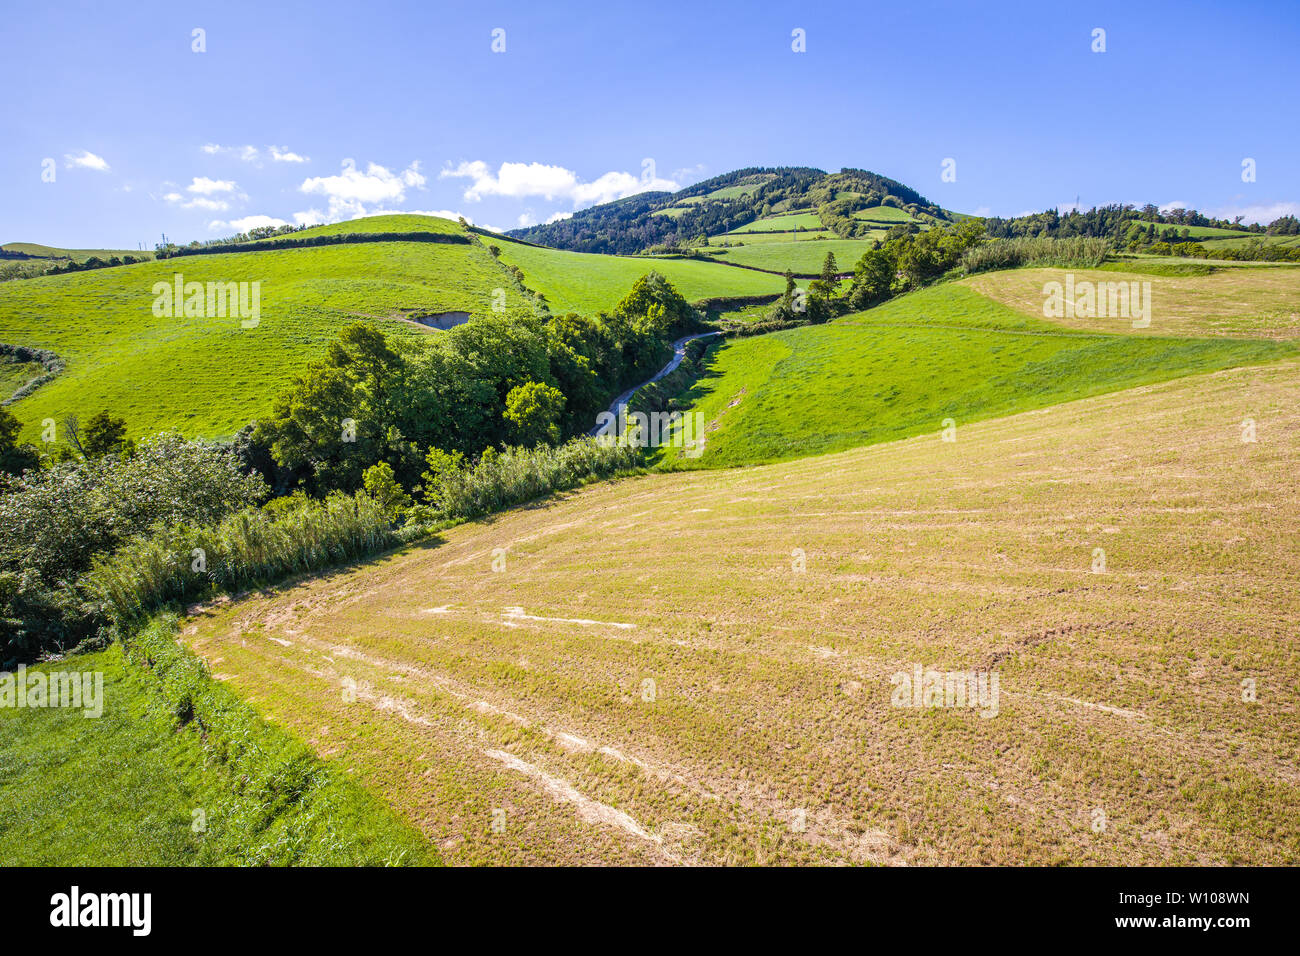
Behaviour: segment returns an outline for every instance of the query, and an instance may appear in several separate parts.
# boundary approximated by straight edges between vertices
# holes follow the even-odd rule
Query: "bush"
[[[1030,266],[1050,266],[1092,268],[1102,265],[1110,249],[1110,241],[1102,238],[1074,237],[1061,239],[1045,237],[1026,238],[1000,239],[967,249],[962,257],[961,266],[966,273]]]
[[[112,550],[132,536],[144,534],[156,523],[209,523],[263,498],[269,489],[259,476],[243,475],[231,450],[203,441],[185,439],[171,432],[143,441],[134,456],[63,462],[45,471],[28,471],[24,476],[8,479],[7,493],[0,494],[0,571],[34,572],[45,585],[69,580],[89,567],[94,556]]]
[[[623,444],[604,444],[590,438],[578,438],[558,447],[508,448],[503,452],[488,448],[476,464],[470,465],[461,457],[432,448],[428,457],[429,470],[425,474],[427,501],[437,517],[444,519],[470,518],[528,501],[554,491],[575,487],[590,480],[637,468],[641,460],[641,449]]]
[[[195,600],[221,590],[231,591],[256,584],[264,584],[376,553],[401,541],[381,503],[363,493],[352,496],[334,493],[322,501],[302,498],[296,507],[281,509],[276,513],[250,508],[229,516],[214,526],[176,525],[155,530],[152,534],[134,539],[112,555],[99,557],[81,583],[97,612],[118,625],[135,623],[173,601]]]

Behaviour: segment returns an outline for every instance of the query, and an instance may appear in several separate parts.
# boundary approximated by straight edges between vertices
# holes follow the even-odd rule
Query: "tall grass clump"
[[[572,488],[593,480],[636,469],[641,465],[641,449],[622,443],[603,443],[584,436],[557,447],[541,445],[532,448],[509,447],[500,453],[489,447],[477,462],[470,464],[460,457],[435,450],[429,457],[429,502],[437,516],[444,519],[472,518],[531,500],[555,491]]]
[[[105,616],[119,626],[138,622],[168,603],[205,597],[218,590],[230,591],[251,585],[263,584],[361,558],[393,546],[402,540],[380,503],[364,493],[351,496],[335,493],[322,500],[299,498],[273,511],[246,508],[213,525],[173,525],[133,539],[112,554],[99,557],[83,579],[84,587]]]
[[[961,267],[967,274],[979,272],[1030,266],[1051,266],[1089,268],[1100,266],[1110,250],[1110,241],[1104,238],[1086,237],[1053,238],[1048,237],[1023,237],[995,240],[969,248],[962,254]]]

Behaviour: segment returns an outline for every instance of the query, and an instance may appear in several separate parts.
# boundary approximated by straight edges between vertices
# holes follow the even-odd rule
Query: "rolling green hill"
[[[673,193],[648,192],[576,212],[568,219],[512,231],[509,236],[572,251],[617,254],[644,252],[656,246],[689,244],[704,236],[718,236],[728,233],[805,229],[826,231],[841,238],[861,238],[872,233],[881,223],[915,221],[928,223],[952,221],[952,215],[904,184],[872,172],[846,168],[834,174],[807,167],[754,168],[733,171]]]
[[[959,425],[1194,373],[1268,361],[1300,351],[1294,344],[1253,339],[1213,339],[1077,332],[1019,313],[961,286],[945,284],[918,291],[869,310],[825,324],[730,341],[711,351],[704,377],[679,400],[702,414],[708,437],[700,458],[673,457],[668,463],[684,467],[724,467],[790,459],[938,431],[947,417]]]
[[[856,262],[871,246],[871,242],[866,240],[816,239],[801,239],[797,241],[769,242],[725,248],[709,247],[703,250],[720,261],[783,273],[788,268],[797,275],[814,275],[819,273],[827,252],[834,252],[840,272],[851,272]]]
[[[10,407],[25,425],[24,438],[34,440],[43,419],[77,414],[83,419],[103,408],[125,418],[132,435],[145,435],[170,426],[192,435],[227,436],[267,409],[272,397],[347,322],[361,317],[383,322],[394,335],[435,334],[402,319],[407,315],[457,311],[482,314],[491,310],[494,290],[504,289],[507,308],[528,306],[499,264],[478,244],[377,243],[192,256],[70,274],[0,283],[0,342],[51,349],[68,363],[64,373]],[[160,318],[153,315],[154,283],[171,281],[178,272],[189,282],[260,282],[260,324],[245,330],[238,318]],[[421,217],[415,226],[433,231],[459,228],[455,223]],[[392,223],[342,223],[343,231],[392,227]]]
[[[102,249],[68,249],[27,242],[13,242],[0,246],[0,282],[41,275],[52,267],[85,262],[93,258],[108,261],[114,258],[121,260],[128,256],[136,260],[148,260],[154,257],[154,251]]]
[[[780,293],[784,288],[783,280],[776,276],[699,260],[594,255],[537,247],[502,239],[494,243],[500,248],[502,261],[521,268],[527,288],[545,296],[553,314],[574,311],[587,314],[611,310],[626,294],[637,279],[648,272],[657,271],[665,275],[685,298],[691,301],[714,297],[737,297]]]

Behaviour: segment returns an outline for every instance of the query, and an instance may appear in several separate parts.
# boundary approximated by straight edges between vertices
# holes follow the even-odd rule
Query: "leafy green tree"
[[[363,485],[365,492],[377,501],[390,521],[397,521],[413,503],[410,497],[396,480],[392,467],[386,462],[381,462],[366,469],[363,475]]]
[[[540,382],[528,382],[512,389],[507,397],[504,417],[514,425],[516,441],[520,444],[532,445],[544,442],[554,444],[560,440],[559,420],[564,408],[565,396],[560,390]]]
[[[346,326],[329,346],[324,360],[312,364],[291,389],[275,398],[270,416],[260,421],[253,440],[270,448],[277,464],[306,474],[319,492],[334,489],[352,491],[360,486],[365,468],[383,459],[405,468],[414,451],[403,436],[397,422],[397,393],[404,362],[378,330],[359,322]]]
[[[18,444],[18,436],[21,430],[21,423],[4,407],[0,405],[0,471],[10,475],[21,475],[25,470],[38,468],[39,462],[39,455],[35,448],[28,443]]]
[[[124,419],[112,417],[106,409],[89,418],[80,437],[81,446],[85,455],[90,458],[99,458],[113,454],[129,453],[133,446],[126,438],[126,423]]]
[[[888,298],[891,293],[897,269],[892,250],[884,247],[876,249],[868,250],[859,260],[855,268],[855,272],[850,292],[850,302],[852,307],[858,309],[864,308]]]
[[[269,491],[260,476],[242,474],[237,457],[227,448],[165,432],[142,442],[133,456],[75,459],[10,480],[8,492],[0,496],[0,572],[29,573],[50,586],[85,571],[95,556],[112,550],[128,538],[148,531],[154,524],[211,523],[240,508],[257,502]]]
[[[698,320],[698,313],[662,274],[652,271],[638,279],[629,293],[614,309],[614,316],[627,320],[635,327],[655,335],[670,337],[689,331]]]

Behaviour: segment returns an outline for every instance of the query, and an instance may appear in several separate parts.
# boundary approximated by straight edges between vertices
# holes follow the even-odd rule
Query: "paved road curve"
[[[710,332],[685,336],[672,343],[674,354],[670,362],[651,378],[629,389],[615,398],[608,410],[612,414],[617,418],[620,413],[620,408],[628,403],[630,399],[639,389],[664,377],[676,369],[684,359],[687,344],[694,340],[722,334],[721,331]],[[594,437],[602,426],[597,425],[587,433]]]

